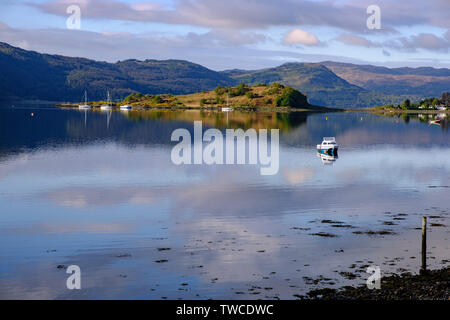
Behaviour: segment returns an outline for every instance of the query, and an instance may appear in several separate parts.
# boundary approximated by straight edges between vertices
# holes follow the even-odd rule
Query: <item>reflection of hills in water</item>
[[[151,110],[109,113],[109,122],[107,112],[34,108],[12,109],[0,109],[0,154],[18,153],[23,149],[34,149],[42,147],[58,147],[62,145],[78,145],[101,142],[117,142],[128,146],[143,145],[173,145],[170,138],[173,131],[178,128],[186,128],[192,132],[194,120],[202,120],[204,129],[212,127],[218,128],[223,131],[228,128],[280,129],[280,144],[295,147],[314,147],[326,136],[336,136],[343,148],[375,144],[390,144],[413,145],[424,147],[432,145],[439,146],[448,146],[448,118],[442,118],[440,126],[428,124],[429,119],[434,119],[436,115],[395,115],[387,117],[365,113],[314,113],[298,112],[288,113],[266,112],[243,112],[235,111],[227,113],[211,111],[189,110],[182,111],[160,110]]]
[[[135,110],[127,112],[113,112],[107,127],[106,123],[106,112],[79,112],[79,114],[86,114],[88,118],[85,122],[80,122],[80,116],[75,116],[66,121],[66,132],[71,138],[88,139],[105,139],[109,138],[133,145],[154,143],[161,144],[171,144],[171,133],[178,128],[185,128],[192,131],[194,121],[202,121],[204,131],[208,128],[217,128],[225,132],[225,129],[272,129],[276,128],[283,132],[287,132],[302,124],[306,124],[307,114],[303,113],[249,112],[239,112],[225,113],[214,111],[187,110],[183,111],[159,110]]]
[[[166,145],[172,145],[170,138],[173,131],[178,128],[192,129],[194,120],[202,120],[204,128],[213,127],[223,130],[227,128],[247,128],[263,129],[279,128],[283,132],[287,132],[301,125],[306,123],[308,113],[244,112],[234,112],[228,113],[193,110],[180,111],[162,110],[151,110],[120,112],[110,112],[51,109],[21,108],[14,109],[0,109],[0,150],[17,151],[21,149],[33,149],[45,146],[56,146],[62,144],[81,144],[105,141],[113,141],[129,145],[149,145],[153,144]]]
[[[144,110],[142,111],[132,111],[127,114],[128,118],[134,120],[152,120],[175,121],[181,121],[191,123],[194,121],[202,121],[204,126],[212,127],[220,129],[235,129],[240,128],[245,130],[250,128],[259,129],[279,129],[282,131],[288,131],[306,122],[307,116],[311,113],[303,112],[282,113],[274,112],[264,112],[244,111],[224,112],[197,110],[184,110],[180,111],[162,110]]]

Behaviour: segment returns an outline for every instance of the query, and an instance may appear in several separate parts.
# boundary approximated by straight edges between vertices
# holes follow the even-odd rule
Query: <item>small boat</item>
[[[107,104],[102,105],[100,108],[102,110],[112,110],[112,106],[110,104],[110,94],[108,90],[107,95]]]
[[[429,123],[431,125],[440,125],[441,124],[441,120],[430,120]]]
[[[132,106],[127,104],[120,106],[120,110],[131,110],[132,108]]]
[[[84,95],[85,99],[85,103],[80,105],[79,104],[79,109],[91,109],[91,106],[87,104],[87,92],[86,89]]]
[[[320,154],[323,154],[333,156],[337,156],[338,154],[338,145],[336,142],[335,137],[324,137],[322,143],[317,145],[317,149]]]

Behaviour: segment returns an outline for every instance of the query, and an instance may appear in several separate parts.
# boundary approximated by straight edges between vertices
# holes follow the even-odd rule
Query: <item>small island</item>
[[[318,112],[341,111],[343,110],[311,105],[307,100],[307,96],[294,88],[277,83],[269,84],[258,84],[251,86],[244,84],[230,87],[218,86],[215,90],[183,95],[163,94],[156,95],[152,94],[132,93],[120,102],[113,102],[109,104],[113,107],[118,107],[125,104],[137,109],[152,108],[199,109],[219,109],[228,107],[239,110],[290,111],[314,111]],[[88,102],[94,108],[98,108],[108,102],[103,101]],[[56,105],[59,107],[78,107],[79,103],[65,103]]]

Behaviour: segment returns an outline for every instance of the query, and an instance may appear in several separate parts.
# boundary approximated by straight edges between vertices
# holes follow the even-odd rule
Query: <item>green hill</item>
[[[234,86],[240,83],[252,85],[263,83],[268,84],[276,82],[292,87],[307,95],[308,100],[312,105],[342,108],[359,108],[401,103],[406,99],[417,101],[424,97],[437,96],[450,89],[450,70],[429,68],[396,68],[392,69],[368,65],[364,66],[336,62],[310,63],[287,63],[277,67],[260,70],[230,70],[217,72],[187,61],[179,60],[127,60],[114,63],[102,62],[87,59],[45,54],[24,50],[0,42],[0,98],[14,97],[22,99],[34,99],[70,102],[82,101],[84,90],[88,90],[88,100],[104,100],[108,89],[114,100],[121,100],[130,94],[139,92],[145,95],[165,94],[182,95],[213,90],[218,86]]]
[[[185,94],[214,89],[218,85],[232,85],[236,82],[227,76],[190,62],[177,60],[167,60],[163,61],[153,60],[140,61],[136,60],[128,60],[115,63],[99,62],[83,58],[76,58],[44,54],[13,47],[5,43],[0,43],[0,93],[3,97],[7,96],[31,99],[37,99],[59,101],[80,101],[86,88],[90,100],[98,100],[105,99],[106,91],[110,91],[113,99],[121,99],[133,92],[141,92],[151,94],[169,93],[174,94]]]
[[[244,72],[240,70],[235,71],[231,70],[225,72],[227,75],[240,82],[249,84],[278,82],[292,87],[299,90],[307,95],[309,102],[315,105],[346,108],[360,108],[391,103],[394,104],[400,103],[406,98],[402,96],[389,95],[370,91],[350,83],[340,77],[334,73],[325,66],[317,63],[287,63],[278,67],[255,71]]]

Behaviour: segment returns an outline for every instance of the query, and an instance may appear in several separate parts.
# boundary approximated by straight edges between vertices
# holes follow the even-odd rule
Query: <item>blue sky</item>
[[[130,58],[141,59],[185,59],[218,70],[238,68],[243,69],[253,69],[274,66],[289,61],[303,61],[316,62],[327,60],[393,66],[419,66],[450,67],[449,49],[450,45],[450,0],[409,1],[375,0],[312,0],[308,1],[290,0],[151,0],[1,0],[0,5],[0,41],[31,50],[48,53],[83,57],[114,62]],[[69,15],[66,10],[69,5],[78,5],[81,11],[81,29],[71,30],[65,26]],[[365,22],[370,16],[366,11],[371,4],[380,7],[381,29],[370,30]]]

